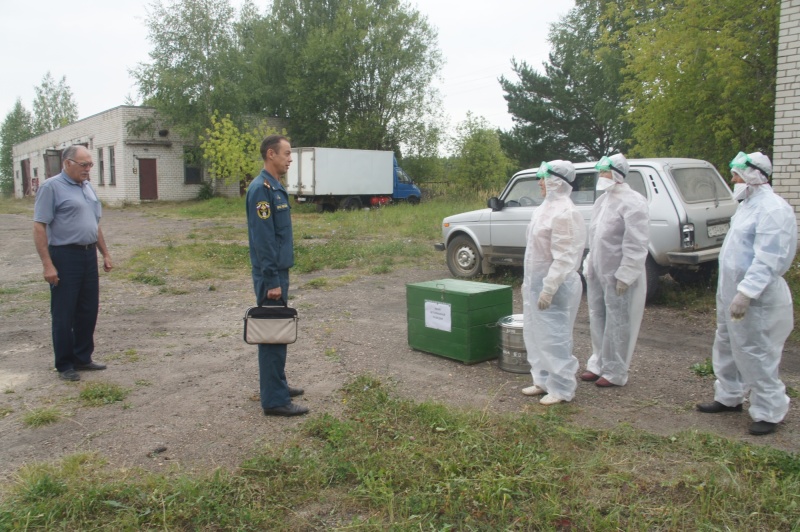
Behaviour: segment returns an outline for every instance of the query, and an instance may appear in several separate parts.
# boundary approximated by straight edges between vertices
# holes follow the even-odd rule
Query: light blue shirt
[[[48,245],[55,246],[74,244],[85,245],[97,243],[98,226],[102,213],[102,207],[89,181],[77,183],[62,171],[59,175],[47,179],[39,188],[36,194],[34,210],[34,221],[44,223],[47,227]]]

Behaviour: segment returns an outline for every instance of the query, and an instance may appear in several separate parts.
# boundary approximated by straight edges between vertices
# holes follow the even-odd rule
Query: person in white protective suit
[[[586,369],[580,376],[581,380],[591,382],[601,387],[622,386],[626,384],[631,361],[643,315],[647,288],[645,264],[648,253],[649,229],[649,213],[646,199],[624,182],[630,166],[621,153],[604,157],[594,166],[599,172],[597,189],[606,191],[595,201],[589,231],[589,253],[584,262],[584,275],[586,280],[592,350]]]
[[[534,212],[527,230],[527,242],[524,261],[523,300],[523,336],[534,385],[522,389],[522,393],[529,396],[544,395],[540,400],[540,404],[549,405],[573,399],[577,385],[576,375],[579,364],[573,353],[572,333],[581,298],[582,286],[578,272],[586,240],[585,222],[570,198],[572,188],[570,184],[575,178],[575,168],[569,161],[555,160],[548,163],[543,162],[537,173],[544,201]]]
[[[717,327],[712,354],[712,362],[716,377],[714,402],[697,404],[698,410],[707,414],[742,410],[742,404],[749,389],[749,413],[753,421],[748,429],[751,434],[762,435],[772,433],[788,412],[789,402],[784,385],[779,377],[779,367],[784,343],[793,328],[793,307],[791,294],[782,276],[791,266],[797,247],[797,225],[794,211],[785,200],[774,193],[767,181],[773,169],[768,157],[758,152],[747,154],[740,152],[730,164],[734,178],[734,197],[741,202],[734,216],[720,252],[717,294]]]

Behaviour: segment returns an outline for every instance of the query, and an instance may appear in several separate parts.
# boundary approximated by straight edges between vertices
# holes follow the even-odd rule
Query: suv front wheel
[[[446,256],[447,264],[450,271],[455,277],[468,278],[473,278],[481,273],[481,258],[477,247],[474,242],[470,237],[463,235],[459,235],[448,244]]]

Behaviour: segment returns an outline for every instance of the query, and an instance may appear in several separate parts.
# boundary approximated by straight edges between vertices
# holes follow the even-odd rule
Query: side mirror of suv
[[[487,205],[492,211],[498,211],[502,210],[504,206],[504,202],[498,198],[497,197],[493,197],[488,200]]]

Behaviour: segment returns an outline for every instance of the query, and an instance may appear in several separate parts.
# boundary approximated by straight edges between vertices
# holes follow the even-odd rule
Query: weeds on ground
[[[700,377],[710,377],[716,375],[714,374],[713,365],[711,359],[707,358],[702,362],[693,364],[690,368],[692,372],[696,375]]]
[[[84,385],[79,396],[87,406],[100,406],[123,401],[129,392],[129,391],[116,384],[99,382],[94,382]]]
[[[136,349],[130,348],[121,353],[115,353],[104,356],[107,361],[119,361],[122,363],[133,363],[138,362],[141,358]]]
[[[206,475],[169,477],[132,471],[105,471],[86,455],[71,457],[58,464],[24,467],[0,504],[0,528],[125,529],[276,529],[283,530],[349,528],[377,530],[541,530],[546,529],[607,530],[685,529],[786,530],[800,526],[800,458],[796,455],[734,442],[714,436],[689,432],[667,438],[650,435],[623,426],[609,431],[576,428],[562,417],[570,410],[559,405],[515,415],[496,415],[398,399],[381,382],[361,376],[346,386],[341,397],[345,407],[340,418],[327,414],[309,417],[296,435],[280,447],[263,447],[235,472],[216,471]]]
[[[31,410],[24,414],[22,420],[23,424],[30,427],[39,427],[56,422],[60,419],[61,415],[60,411],[54,408],[45,407]]]

